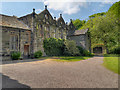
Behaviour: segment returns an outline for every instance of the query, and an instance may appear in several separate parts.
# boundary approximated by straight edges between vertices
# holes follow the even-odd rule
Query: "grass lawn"
[[[104,60],[103,64],[106,68],[116,73],[120,74],[120,71],[119,73],[118,68],[120,68],[120,65],[117,64],[120,63],[120,60],[118,59],[118,55],[109,54],[111,55],[107,54],[109,55],[104,55],[104,59],[103,62]]]
[[[92,57],[82,56],[59,56],[61,57],[56,57],[59,59],[54,59],[54,61],[65,62],[71,62],[83,60],[90,58]]]

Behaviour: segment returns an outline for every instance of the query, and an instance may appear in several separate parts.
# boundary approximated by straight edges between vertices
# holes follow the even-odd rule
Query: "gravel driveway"
[[[60,62],[49,60],[38,61],[30,62],[16,63],[12,64],[8,64],[0,65],[2,67],[3,83],[3,88],[7,88],[5,87],[11,88],[15,88],[19,87],[26,88],[118,88],[118,74],[116,74],[108,70],[101,65],[103,62],[103,57],[94,57],[89,59],[75,62]]]

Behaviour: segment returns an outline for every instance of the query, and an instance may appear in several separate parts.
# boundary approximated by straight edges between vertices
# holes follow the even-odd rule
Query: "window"
[[[11,34],[14,34],[14,31],[11,31]]]
[[[27,40],[29,40],[29,34],[28,33],[26,34]]]
[[[11,35],[10,40],[10,49],[12,50],[16,50],[18,45],[18,36],[16,35]]]
[[[44,26],[46,32],[47,28],[45,25],[45,28]]]
[[[45,19],[48,19],[48,15],[46,13],[45,15]]]

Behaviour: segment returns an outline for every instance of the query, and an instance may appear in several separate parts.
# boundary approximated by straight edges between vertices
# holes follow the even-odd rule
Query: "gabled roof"
[[[50,12],[46,9],[44,10],[38,14],[38,16],[42,16],[41,15],[46,13],[47,12],[53,20],[52,14],[51,16]]]
[[[74,26],[71,18],[70,21],[68,25],[70,26]]]
[[[14,16],[9,16],[0,14],[0,18],[1,16],[2,20],[0,20],[0,26],[4,26],[16,28],[26,29],[30,30],[30,28],[28,28],[28,26],[21,21],[20,21]]]
[[[53,24],[54,23],[55,25],[55,22],[52,16],[48,10],[46,9],[44,10],[38,14],[37,13],[37,18],[36,16],[35,21],[39,21],[37,22],[41,21],[46,22],[44,21],[45,19],[47,23],[48,21],[49,24]],[[48,18],[47,20],[45,14],[46,16],[47,14]]]
[[[64,25],[65,23],[65,22],[63,18],[62,17],[61,15],[56,21],[58,22],[58,23],[62,21],[63,23]]]
[[[87,28],[88,29],[76,30],[75,31],[73,35],[77,35],[86,34],[87,33],[89,29]]]
[[[33,16],[33,14],[36,15],[38,14],[32,12],[32,13],[26,15],[21,17],[19,17],[19,19],[22,18],[30,16]]]

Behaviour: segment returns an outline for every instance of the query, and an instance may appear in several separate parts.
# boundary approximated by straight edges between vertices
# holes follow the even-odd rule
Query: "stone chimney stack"
[[[35,8],[33,8],[33,13],[35,13]]]
[[[72,19],[69,20],[72,22]]]
[[[45,9],[47,9],[47,5],[45,5]]]
[[[33,8],[33,13],[32,14],[35,19],[35,8]]]
[[[60,17],[62,17],[62,14],[60,14]]]
[[[69,22],[66,22],[66,26],[68,23]]]
[[[54,20],[56,20],[56,17],[54,17]]]

